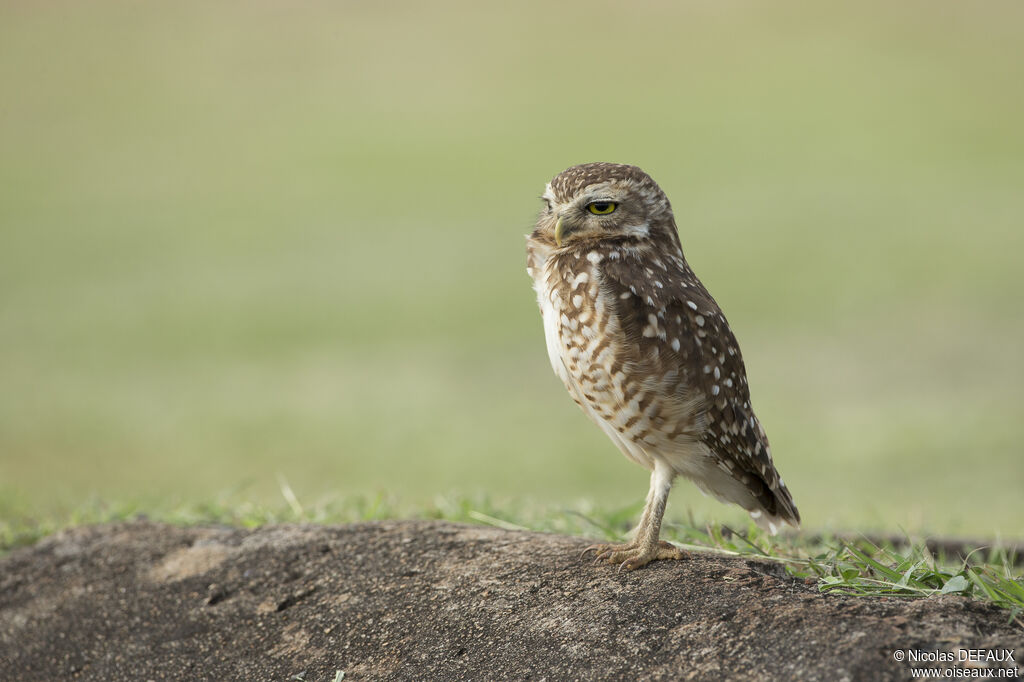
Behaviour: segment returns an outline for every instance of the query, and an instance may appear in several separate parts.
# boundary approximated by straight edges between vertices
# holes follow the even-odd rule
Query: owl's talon
[[[585,548],[580,555],[581,558],[591,551],[595,552],[596,555],[601,555],[613,551],[623,551],[633,549],[636,545],[630,543],[622,544],[596,543]]]
[[[666,541],[661,540],[646,546],[636,545],[604,546],[602,551],[595,557],[595,564],[600,563],[618,564],[617,573],[635,570],[642,567],[655,560],[678,560],[687,559],[689,555],[683,550]]]
[[[581,553],[579,557],[582,560],[590,551],[594,552],[594,563],[600,563],[608,558],[612,552],[626,550],[632,547],[628,545],[615,545],[598,543],[586,547]]]

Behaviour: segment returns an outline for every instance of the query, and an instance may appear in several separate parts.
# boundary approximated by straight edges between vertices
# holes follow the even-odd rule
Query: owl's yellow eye
[[[592,214],[599,215],[606,215],[612,213],[617,208],[617,204],[613,202],[594,202],[589,204],[587,208]]]

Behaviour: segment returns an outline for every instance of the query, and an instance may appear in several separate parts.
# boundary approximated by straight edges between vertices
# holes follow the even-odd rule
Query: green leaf
[[[925,560],[921,559],[907,570],[896,584],[900,587],[907,587],[911,577],[923,564]]]
[[[968,588],[970,584],[967,579],[962,575],[956,575],[947,581],[941,590],[942,594],[961,592]]]

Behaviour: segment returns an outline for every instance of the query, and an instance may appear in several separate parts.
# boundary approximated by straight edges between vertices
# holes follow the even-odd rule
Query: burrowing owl
[[[628,458],[652,471],[645,510],[630,544],[593,546],[598,558],[631,571],[653,560],[683,558],[683,551],[659,539],[661,521],[672,482],[680,474],[720,500],[741,505],[763,527],[774,533],[783,522],[798,527],[800,517],[790,494],[774,466],[766,435],[752,409],[743,360],[734,336],[720,308],[685,261],[669,200],[654,180],[636,166],[594,162],[566,169],[548,184],[542,197],[545,203],[533,232],[527,239],[527,270],[533,279],[543,319],[548,354],[554,371],[575,401]]]

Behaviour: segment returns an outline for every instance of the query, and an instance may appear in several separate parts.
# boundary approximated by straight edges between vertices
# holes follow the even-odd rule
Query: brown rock
[[[656,563],[630,574],[577,558],[586,540],[440,522],[396,521],[335,527],[294,525],[247,530],[215,527],[179,527],[143,522],[77,528],[0,558],[0,680],[293,680],[331,682],[341,670],[345,680],[498,680],[737,679],[882,680],[910,678],[910,663],[894,661],[893,650],[1015,649],[1018,661],[1024,657],[1024,630],[1011,622],[1007,611],[961,597],[880,600],[819,594],[815,586],[789,578],[778,564],[695,552],[689,561]]]

